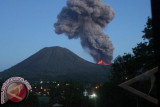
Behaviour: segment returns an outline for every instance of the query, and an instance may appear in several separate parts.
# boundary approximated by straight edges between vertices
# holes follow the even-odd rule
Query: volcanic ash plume
[[[90,54],[94,59],[97,62],[101,60],[102,60],[110,64],[113,57],[113,47],[112,43],[109,39],[108,35],[104,34],[103,29],[113,18],[114,16],[114,12],[112,8],[109,5],[103,4],[101,0],[68,0],[67,2],[67,6],[63,8],[59,15],[58,16],[58,22],[57,22],[54,24],[56,33],[59,34],[65,33],[68,37],[69,39],[76,38],[80,37],[81,41],[81,45],[85,48],[88,48]]]

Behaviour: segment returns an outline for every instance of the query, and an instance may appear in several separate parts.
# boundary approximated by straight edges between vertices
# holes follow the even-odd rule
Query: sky
[[[89,61],[94,62],[92,57],[83,49],[80,43],[80,39],[75,39],[69,40],[64,34],[58,35],[54,32],[54,28],[53,24],[57,21],[57,16],[61,10],[66,4],[66,0],[0,0],[0,71],[7,69],[16,64],[22,61],[27,58],[41,49],[45,47],[58,46],[65,47],[84,59]],[[108,34],[113,44],[114,48],[114,60],[118,55],[122,55],[125,53],[132,53],[132,49],[139,43],[143,41],[141,37],[143,36],[142,30],[144,29],[148,16],[151,17],[151,13],[150,0],[102,0],[105,4],[109,4],[113,8],[115,12],[115,17],[107,26],[104,30],[105,34]]]

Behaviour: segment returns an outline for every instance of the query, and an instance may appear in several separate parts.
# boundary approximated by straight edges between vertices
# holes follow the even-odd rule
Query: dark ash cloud
[[[79,38],[79,36],[81,40],[81,44],[84,48],[88,48],[89,50],[90,55],[93,57],[96,62],[100,60],[103,60],[108,63],[111,63],[111,61],[113,57],[113,51],[114,49],[112,43],[109,39],[109,36],[105,34],[104,35],[103,29],[114,17],[114,12],[112,8],[108,5],[101,2],[103,1],[100,0],[67,0],[67,6],[63,8],[59,15],[58,16],[58,21],[54,24],[55,30],[56,33],[59,34],[65,33],[68,37],[70,39],[75,38]]]

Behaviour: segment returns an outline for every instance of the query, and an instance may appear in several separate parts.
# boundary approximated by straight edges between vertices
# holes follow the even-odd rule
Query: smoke
[[[107,4],[103,4],[101,0],[67,0],[67,6],[63,7],[63,8],[59,15],[57,16],[58,20],[54,25],[56,34],[60,34],[65,33],[68,37],[69,39],[78,38],[80,37],[82,47],[90,49],[89,50],[90,55],[94,58],[94,59],[97,63],[100,60],[102,60],[110,64],[113,57],[113,51],[114,49],[112,43],[109,39],[109,36],[105,34],[104,35],[103,29],[114,17],[114,12],[112,8],[108,5]]]

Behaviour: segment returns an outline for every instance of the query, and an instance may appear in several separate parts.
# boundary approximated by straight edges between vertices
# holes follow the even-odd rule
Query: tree
[[[148,18],[146,25],[143,31],[141,31],[145,34],[142,37],[144,41],[140,43],[136,44],[138,45],[131,50],[133,50],[133,54],[128,53],[127,55],[126,52],[123,56],[119,56],[115,59],[113,64],[112,67],[112,80],[117,81],[119,83],[120,83],[128,79],[132,78],[137,75],[148,70],[153,68],[156,67],[155,62],[153,46],[152,28],[152,22],[151,18]]]
[[[155,62],[154,50],[153,46],[153,42],[152,27],[152,19],[148,17],[148,20],[145,27],[143,31],[141,31],[145,34],[142,37],[144,41],[145,42],[142,42],[138,44],[137,45],[134,49],[133,47],[133,51],[135,59],[137,63],[137,65],[139,65],[145,69],[143,70],[153,69],[151,68],[156,67]]]
[[[127,55],[126,52],[123,56],[119,56],[114,60],[114,64],[112,66],[112,76],[111,80],[115,82],[117,84],[122,83],[122,82],[131,78],[135,76],[136,74],[136,72],[135,72],[137,68],[138,67],[133,65],[137,65],[135,63],[135,59],[133,55],[128,53]]]
[[[106,83],[100,88],[99,93],[99,105],[102,107],[136,107],[134,106],[143,107],[155,107],[155,105],[143,99],[124,90],[117,86],[119,85],[119,84],[144,72],[155,67],[156,67],[155,63],[153,46],[152,27],[152,19],[150,18],[148,18],[146,25],[143,31],[141,31],[145,34],[141,37],[143,38],[143,42],[137,44],[137,46],[132,49],[134,54],[126,53],[122,56],[119,56],[115,59],[113,64],[112,65],[112,72],[111,81],[107,83]],[[135,83],[132,87],[133,87],[144,92],[148,92],[148,90],[150,87],[148,83],[151,81],[146,80]]]

